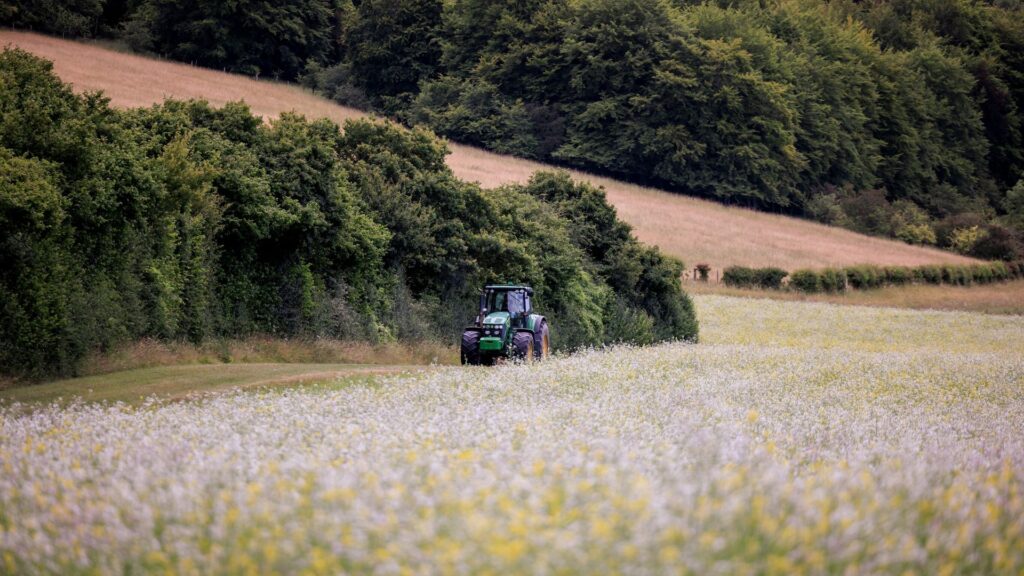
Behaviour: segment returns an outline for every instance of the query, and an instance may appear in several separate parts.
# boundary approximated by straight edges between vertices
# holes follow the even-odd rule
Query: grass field
[[[704,342],[586,352],[537,365],[484,368],[441,367],[419,374],[296,388],[284,386],[141,406],[81,404],[0,411],[0,573],[441,573],[941,574],[1020,573],[1024,568],[1024,317],[954,312],[900,310],[700,295],[695,298]]]
[[[113,373],[61,380],[42,384],[15,387],[0,391],[0,403],[10,404],[16,402],[36,405],[53,402],[69,403],[78,400],[89,402],[122,402],[140,404],[149,399],[180,400],[196,394],[205,394],[256,388],[303,386],[312,383],[365,381],[379,375],[424,370],[424,366],[359,365],[353,364],[252,363],[248,364],[214,364],[166,366],[122,371]]]
[[[622,218],[633,226],[640,240],[656,245],[690,265],[703,262],[719,269],[729,265],[774,265],[786,268],[838,266],[863,263],[886,265],[912,265],[968,262],[966,258],[952,254],[869,237],[807,221],[731,207],[573,171],[573,177],[603,186]],[[168,98],[203,98],[217,105],[243,99],[257,113],[269,118],[293,109],[309,117],[326,117],[338,122],[365,115],[359,111],[334,104],[296,86],[263,81],[114,51],[95,44],[83,44],[22,32],[0,31],[0,45],[15,45],[53,61],[57,73],[78,90],[103,90],[115,105],[125,107],[148,106]],[[548,168],[542,164],[494,154],[467,146],[453,145],[448,163],[459,177],[489,186],[526,181],[536,170]]]

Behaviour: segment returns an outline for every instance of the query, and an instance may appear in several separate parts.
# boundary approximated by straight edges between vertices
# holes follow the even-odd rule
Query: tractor
[[[480,294],[478,314],[474,325],[469,326],[463,331],[461,343],[461,364],[490,366],[500,361],[509,359],[522,362],[546,359],[549,353],[549,331],[546,319],[533,311],[531,300],[534,290],[527,285],[486,285]]]

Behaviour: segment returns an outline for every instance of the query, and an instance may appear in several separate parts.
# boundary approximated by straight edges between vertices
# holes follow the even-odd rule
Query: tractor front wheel
[[[479,365],[481,362],[479,347],[480,332],[473,330],[465,330],[462,336],[461,347],[461,364]]]
[[[534,338],[532,333],[524,331],[515,333],[513,341],[515,360],[519,361],[528,362],[532,361],[534,354]]]

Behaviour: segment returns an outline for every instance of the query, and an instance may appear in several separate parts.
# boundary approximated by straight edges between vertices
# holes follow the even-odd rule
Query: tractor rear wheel
[[[479,331],[473,330],[467,330],[463,332],[461,344],[461,364],[479,365],[481,362],[479,347],[479,341],[480,335]]]
[[[534,337],[532,333],[524,331],[515,333],[513,341],[514,354],[517,361],[529,362],[533,360],[534,354]]]
[[[542,321],[535,333],[534,338],[534,354],[536,360],[546,360],[550,352],[550,343],[549,330],[546,321]]]

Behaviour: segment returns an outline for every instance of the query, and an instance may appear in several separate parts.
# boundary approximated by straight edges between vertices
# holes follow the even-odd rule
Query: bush
[[[1004,281],[1011,278],[1010,270],[1006,262],[995,262],[990,264],[993,274],[993,281]]]
[[[993,271],[989,265],[985,264],[971,266],[967,271],[972,283],[987,284],[993,281]]]
[[[860,266],[849,267],[845,269],[846,277],[850,286],[856,289],[865,289],[876,288],[882,285],[885,277],[884,272],[873,266],[864,265]]]
[[[813,270],[804,269],[795,271],[790,274],[789,286],[794,289],[806,293],[816,293],[821,292],[823,288],[822,275]]]
[[[996,224],[988,224],[985,228],[985,234],[975,242],[969,253],[973,257],[990,260],[1012,260],[1024,256],[1024,241],[1019,233]]]
[[[946,284],[965,286],[971,284],[971,275],[968,268],[963,266],[949,265],[941,266],[942,276],[942,282]]]
[[[838,293],[845,292],[846,288],[846,277],[843,271],[830,268],[823,270],[820,274],[820,278],[822,290],[829,293]]]
[[[910,268],[904,267],[897,267],[887,267],[884,269],[885,281],[886,284],[897,286],[907,284],[913,281],[913,274]]]
[[[755,270],[755,281],[758,286],[763,289],[767,289],[778,290],[782,288],[782,281],[788,275],[787,271],[777,267],[767,267]]]
[[[926,265],[918,268],[924,281],[929,284],[940,284],[943,280],[943,274],[942,267],[935,265]]]
[[[782,281],[787,275],[786,271],[777,267],[752,268],[740,266],[731,266],[724,270],[722,280],[727,286],[750,289],[756,288],[778,290],[782,288]]]
[[[756,282],[756,271],[752,268],[740,266],[730,266],[723,271],[722,280],[727,286],[742,288],[752,288]]]
[[[1014,261],[1006,264],[1009,275],[1012,278],[1020,278],[1024,277],[1024,261]]]

